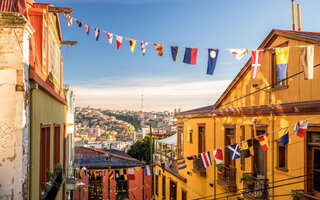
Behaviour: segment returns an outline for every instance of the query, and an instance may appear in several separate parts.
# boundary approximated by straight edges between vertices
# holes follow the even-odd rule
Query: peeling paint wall
[[[29,82],[28,78],[29,62],[29,38],[33,32],[31,27],[23,16],[17,13],[0,13],[0,111],[0,189],[0,200],[5,199],[27,199],[28,188],[29,145],[30,141],[29,136]]]

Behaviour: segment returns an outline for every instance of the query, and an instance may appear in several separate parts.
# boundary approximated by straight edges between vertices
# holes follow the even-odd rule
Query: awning
[[[157,142],[158,142],[174,146],[177,146],[177,134],[175,134],[171,136],[160,140],[157,140]]]

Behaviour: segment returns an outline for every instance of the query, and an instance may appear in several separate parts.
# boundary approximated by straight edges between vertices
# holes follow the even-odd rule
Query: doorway
[[[307,168],[308,174],[313,174],[307,177],[308,181],[307,186],[307,191],[311,193],[315,196],[320,197],[320,183],[319,185],[320,179],[320,132],[314,132],[307,132],[308,139],[307,150],[307,161],[308,165]]]
[[[177,183],[172,181],[171,179],[170,182],[170,200],[176,200],[177,196]]]

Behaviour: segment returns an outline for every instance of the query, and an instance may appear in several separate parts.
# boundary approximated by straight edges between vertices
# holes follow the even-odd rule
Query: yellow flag
[[[141,167],[135,167],[135,169],[137,172],[141,170]]]
[[[129,38],[130,47],[133,54],[135,48],[136,42],[136,40],[130,39]]]

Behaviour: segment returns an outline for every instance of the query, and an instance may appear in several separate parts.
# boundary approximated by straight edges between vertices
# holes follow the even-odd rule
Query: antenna
[[[143,108],[144,96],[142,92],[141,97],[141,117],[140,115],[141,119],[141,127],[145,126],[144,125],[144,117]]]

